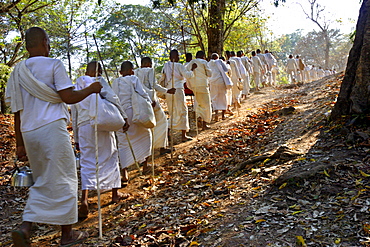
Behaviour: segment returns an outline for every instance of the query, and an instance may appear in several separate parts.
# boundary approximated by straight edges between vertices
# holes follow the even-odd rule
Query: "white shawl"
[[[10,104],[12,112],[17,112],[23,109],[23,101],[20,87],[22,86],[25,90],[33,96],[41,100],[46,101],[52,103],[61,103],[63,102],[59,95],[56,91],[45,84],[39,81],[31,72],[26,65],[26,60],[19,63],[14,69],[7,83],[6,98],[5,100],[7,104]]]

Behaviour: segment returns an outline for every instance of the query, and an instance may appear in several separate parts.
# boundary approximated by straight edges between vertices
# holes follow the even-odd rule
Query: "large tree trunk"
[[[332,119],[336,119],[343,115],[356,114],[365,114],[370,113],[370,45],[370,18],[369,14],[370,6],[370,0],[363,0],[356,28],[356,34],[354,44],[349,54],[347,66],[336,105],[335,105],[331,115]]]
[[[221,56],[222,56],[223,48],[223,40],[224,20],[225,4],[225,0],[212,0],[210,1],[209,10],[209,23],[207,32],[208,42],[208,56],[210,57],[212,53],[217,53]]]

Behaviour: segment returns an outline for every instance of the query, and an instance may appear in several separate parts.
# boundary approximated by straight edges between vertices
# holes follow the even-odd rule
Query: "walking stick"
[[[154,171],[154,128],[151,128],[152,138],[152,156],[151,154],[152,158],[152,177],[154,180],[154,174],[155,176]]]
[[[155,170],[154,167],[154,128],[155,127],[151,128],[152,138],[152,177],[154,181]],[[154,84],[153,82],[152,88],[153,92],[152,95],[152,99],[155,99],[155,93]],[[150,85],[150,81],[148,80],[149,85]],[[153,73],[154,75],[154,72]],[[159,102],[158,103],[159,105]],[[153,110],[154,112],[154,109]]]
[[[174,95],[172,95],[171,100],[172,104],[171,105],[171,117],[170,122],[171,128],[170,133],[171,139],[170,143],[171,149],[171,161],[173,161],[173,118],[174,112],[173,114],[174,104]],[[171,82],[172,80],[171,86],[172,84],[172,88],[174,88],[174,63],[173,59],[171,59],[172,63],[172,75]]]
[[[198,137],[199,132],[198,127],[198,115],[196,110],[195,109],[194,107],[195,116],[195,120],[196,130],[197,140],[199,140]],[[195,95],[197,93],[194,93],[194,97]],[[196,99],[198,97],[195,97],[195,101]]]
[[[129,147],[131,151],[135,164],[136,165],[140,175],[142,175],[142,171],[141,173],[140,167],[136,159],[136,156],[135,156],[133,148],[131,144],[130,139],[127,133],[128,132],[125,132],[126,138],[129,145]]]
[[[98,147],[98,131],[97,127],[98,107],[98,99],[99,95],[100,94],[96,93],[96,111],[94,124],[95,138],[95,151],[96,171],[97,190],[98,198],[98,211],[99,231],[99,238],[101,239],[103,238],[102,233],[102,222],[101,207],[100,188],[99,172]],[[98,64],[96,64],[96,72],[95,76],[97,76],[98,70]]]
[[[102,59],[101,56],[97,42],[94,34],[93,33],[93,38],[97,49],[98,57],[99,55],[99,60],[101,61],[104,72],[107,78],[108,83],[110,86],[110,81],[105,67]]]

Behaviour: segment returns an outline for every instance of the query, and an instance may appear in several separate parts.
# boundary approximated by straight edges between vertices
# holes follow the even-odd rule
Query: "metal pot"
[[[29,167],[25,166],[20,168],[16,167],[16,169],[12,176],[11,180],[11,184],[12,186],[21,187],[28,187],[33,185],[34,184],[32,175],[32,171]]]

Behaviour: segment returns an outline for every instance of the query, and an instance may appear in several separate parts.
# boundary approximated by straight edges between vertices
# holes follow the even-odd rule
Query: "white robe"
[[[249,94],[251,86],[250,85],[250,80],[252,72],[252,69],[250,61],[248,57],[243,56],[242,58],[241,56],[241,61],[246,70],[246,74],[242,75],[243,83],[243,87],[242,94],[247,95]]]
[[[66,103],[53,103],[42,100],[32,95],[21,86],[19,89],[23,92],[15,97],[21,97],[23,105],[13,104],[18,99],[11,99],[14,94],[14,88],[8,86],[6,92],[7,102],[11,103],[11,109],[15,112],[19,112],[21,120],[21,130],[31,169],[33,170],[33,175],[34,185],[30,187],[28,200],[23,213],[23,221],[60,225],[69,225],[77,222],[77,191],[78,187],[77,172],[74,157],[66,122],[70,119]],[[52,89],[56,92],[65,89],[73,87],[71,82],[61,61],[56,59],[39,56],[27,59],[25,62],[30,74]],[[16,70],[10,75],[19,78],[21,75]],[[19,84],[19,79],[16,79],[12,81]]]
[[[132,119],[133,115],[132,106],[131,96],[134,92],[132,86],[133,85],[136,92],[144,97],[151,102],[150,98],[143,88],[137,76],[132,75],[115,79],[112,85],[113,90],[117,95],[120,100],[122,107],[126,113],[128,118],[128,122],[130,126],[127,132],[129,142],[125,133],[121,130],[116,132],[118,143],[119,158],[122,169],[134,164],[135,164],[134,157],[130,148],[129,141],[131,145],[136,159],[140,163],[144,162],[147,157],[151,155],[151,147],[152,137],[150,129],[142,127],[142,126],[132,123]]]
[[[228,68],[226,66],[221,60],[217,59],[218,60],[212,60],[208,63],[210,68],[212,72],[212,75],[210,79],[209,77],[210,89],[210,93],[212,104],[213,111],[214,110],[227,110],[228,103],[227,96],[227,86],[225,85],[229,84],[230,86],[231,79],[225,74],[228,72]],[[229,82],[224,82],[227,81]]]
[[[237,62],[234,60],[238,59],[235,57],[231,57],[229,61],[230,62],[231,72],[231,79],[233,83],[232,92],[232,104],[238,102],[240,102],[241,91],[238,87],[239,81],[240,81],[242,77],[241,76],[240,69]]]
[[[296,59],[290,58],[292,59],[288,59],[287,62],[286,68],[287,72],[290,77],[290,83],[292,83],[297,79],[300,79],[298,78],[297,78],[297,74],[298,66],[295,60]]]
[[[63,118],[36,129],[22,133],[31,169],[33,170],[34,185],[30,187],[29,198],[25,207],[23,215],[23,221],[34,222],[58,225],[69,225],[77,222],[77,193],[78,185],[77,174],[73,150],[72,149],[69,134],[66,129],[66,122]]]
[[[92,190],[97,189],[96,172],[96,159],[95,132],[94,125],[91,125],[89,115],[90,105],[91,101],[95,102],[96,98],[96,94],[92,94],[80,102],[75,105],[77,111],[73,118],[73,125],[77,127],[75,134],[76,135],[75,139],[79,144],[81,155],[80,159],[81,173],[81,190]],[[117,147],[114,132],[98,131],[98,156],[100,189],[105,189],[120,188],[121,186],[120,172]],[[80,90],[88,86],[96,79],[88,76],[82,76],[77,79],[76,84],[76,89]],[[111,92],[112,90],[108,84],[104,80],[102,92],[107,92]],[[97,78],[101,80],[102,82],[102,78]]]
[[[261,82],[261,75],[260,77],[263,67],[262,63],[258,56],[252,56],[251,60],[252,62],[253,72],[253,76],[256,87],[259,88],[259,86]]]
[[[143,85],[143,87],[150,97],[152,101],[156,101],[156,105],[154,108],[155,117],[156,121],[156,125],[153,129],[153,139],[154,145],[153,143],[154,148],[163,148],[168,146],[168,129],[167,118],[157,97],[155,90],[162,93],[166,93],[168,89],[161,86],[155,81],[154,72],[154,68],[139,68],[134,71],[135,74]]]
[[[163,68],[162,74],[162,78],[164,78],[166,88],[171,88],[173,87],[177,89],[175,94],[170,94],[166,95],[166,99],[169,113],[171,119],[168,123],[172,122],[172,126],[168,126],[171,127],[175,130],[184,130],[188,131],[190,129],[189,125],[188,112],[184,90],[185,77],[188,79],[193,77],[194,75],[192,71],[187,70],[185,66],[179,63],[166,62]]]
[[[194,71],[194,77],[188,79],[189,87],[193,92],[195,97],[195,111],[197,116],[202,118],[204,122],[211,123],[212,113],[211,102],[210,95],[208,77],[211,77],[212,73],[210,69],[206,60],[197,58],[193,60],[186,66],[189,71],[191,68],[192,64],[196,63],[197,67]]]

